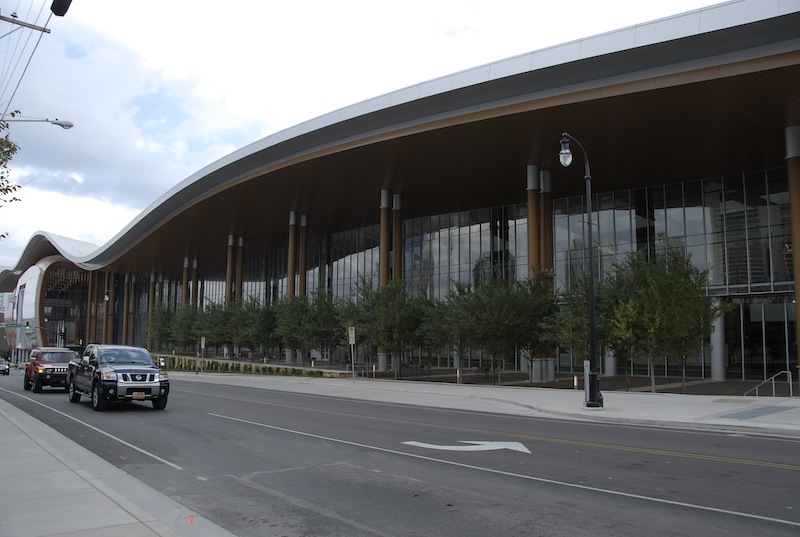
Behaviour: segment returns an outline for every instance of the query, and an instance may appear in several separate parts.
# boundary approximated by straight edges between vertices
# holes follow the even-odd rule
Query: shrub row
[[[339,372],[327,372],[320,370],[289,366],[281,366],[225,360],[205,359],[171,355],[158,356],[164,359],[167,370],[177,371],[233,373],[290,376],[322,377],[327,376],[339,376]]]

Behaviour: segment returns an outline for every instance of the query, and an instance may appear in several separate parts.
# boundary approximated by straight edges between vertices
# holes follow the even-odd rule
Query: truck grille
[[[121,375],[123,382],[154,382],[156,379],[155,374],[139,373],[122,373]]]

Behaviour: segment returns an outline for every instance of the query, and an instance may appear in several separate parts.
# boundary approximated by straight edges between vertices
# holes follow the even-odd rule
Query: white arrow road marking
[[[530,452],[522,443],[516,442],[477,441],[459,441],[460,443],[469,445],[453,445],[449,446],[443,445],[438,445],[413,441],[402,442],[406,445],[431,449],[451,451],[484,451],[508,449],[530,454]]]

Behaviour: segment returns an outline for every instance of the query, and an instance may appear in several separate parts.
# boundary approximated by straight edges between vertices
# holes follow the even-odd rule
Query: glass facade
[[[591,256],[601,278],[614,263],[622,262],[629,252],[646,250],[652,254],[671,248],[681,248],[699,269],[710,271],[709,293],[735,305],[724,317],[725,349],[726,374],[730,378],[765,378],[790,367],[795,344],[789,195],[785,168],[729,176],[596,194],[593,201],[594,249]],[[403,277],[412,292],[443,299],[453,282],[475,282],[488,267],[493,267],[512,279],[527,277],[527,207],[525,203],[408,219],[403,222]],[[378,284],[380,226],[371,226],[308,240],[307,293],[330,289],[337,296],[349,296],[362,276]],[[566,289],[575,275],[585,271],[587,255],[585,201],[583,196],[554,199],[553,254],[557,288]],[[287,248],[264,252],[246,252],[242,295],[268,304],[287,295]],[[200,281],[200,304],[224,303],[226,274],[222,265]],[[709,343],[689,360],[688,374],[698,377],[710,376],[711,348]],[[182,289],[181,282],[164,282],[162,301],[178,306]],[[559,370],[573,372],[583,368],[567,354],[557,360]],[[678,364],[662,364],[661,375],[680,375]],[[634,374],[646,374],[646,364],[635,362],[629,366]],[[299,278],[295,274],[295,289],[299,290]],[[146,302],[141,296],[138,301],[140,309]]]

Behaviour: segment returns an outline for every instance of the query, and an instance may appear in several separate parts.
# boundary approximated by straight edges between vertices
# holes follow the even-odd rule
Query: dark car
[[[9,362],[4,359],[3,359],[1,364],[0,362],[0,374],[5,375],[9,375],[10,373],[10,366]]]
[[[67,348],[53,347],[43,347],[33,349],[25,369],[23,384],[25,390],[32,390],[36,393],[40,393],[44,386],[67,388],[66,378],[69,361],[77,355]]]
[[[154,408],[160,410],[166,408],[169,392],[169,384],[168,375],[144,348],[119,345],[103,345],[93,344],[86,347],[82,355],[68,363],[67,382],[70,402],[79,402],[82,395],[90,396],[93,410],[104,410],[109,401],[151,401]]]

